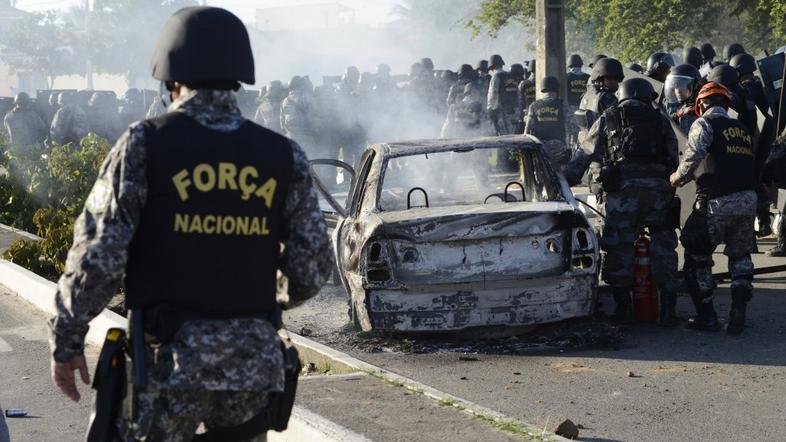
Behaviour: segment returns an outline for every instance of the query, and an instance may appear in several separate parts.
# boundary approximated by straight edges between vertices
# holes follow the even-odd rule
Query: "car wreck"
[[[521,326],[542,324],[591,315],[596,304],[599,257],[597,239],[563,177],[550,166],[537,139],[523,135],[460,140],[432,140],[370,145],[357,163],[357,169],[339,160],[314,160],[311,164],[313,177],[327,204],[326,218],[334,228],[332,233],[338,276],[348,295],[351,320],[358,329],[406,332],[451,331],[484,326]],[[336,176],[337,167],[340,175],[350,175],[349,189],[341,192],[329,177]]]

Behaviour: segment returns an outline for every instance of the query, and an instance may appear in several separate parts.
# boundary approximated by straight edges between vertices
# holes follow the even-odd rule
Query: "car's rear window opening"
[[[488,204],[502,204],[507,198],[507,203],[561,201],[563,197],[556,176],[546,164],[540,152],[530,149],[508,148],[468,149],[399,157],[388,160],[384,168],[379,205],[380,211],[395,211],[413,208],[458,206]]]

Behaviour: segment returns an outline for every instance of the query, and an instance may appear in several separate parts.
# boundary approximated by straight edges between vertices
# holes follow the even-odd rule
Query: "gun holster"
[[[123,329],[111,328],[107,333],[96,367],[92,387],[96,392],[94,406],[91,414],[86,437],[87,442],[107,442],[121,439],[117,426],[118,418],[122,410],[123,399],[127,393],[126,350],[126,334]]]

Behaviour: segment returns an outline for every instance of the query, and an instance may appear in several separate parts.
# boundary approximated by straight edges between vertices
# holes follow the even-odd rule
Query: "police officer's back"
[[[541,141],[548,156],[555,165],[563,166],[570,159],[570,152],[566,143],[566,122],[563,101],[559,96],[560,86],[559,80],[552,76],[547,76],[542,80],[541,91],[546,96],[530,104],[525,121],[525,128],[524,133],[533,135]]]
[[[587,91],[587,86],[590,76],[588,73],[582,71],[583,61],[577,53],[570,56],[568,66],[569,64],[569,70],[567,76],[567,90],[568,95],[567,99],[568,105],[577,110],[580,103],[582,95]]]
[[[9,136],[11,144],[19,146],[29,146],[43,141],[46,135],[46,124],[43,119],[34,107],[34,102],[27,93],[21,92],[16,95],[14,99],[14,107],[4,117],[4,123],[6,131]]]
[[[241,117],[234,94],[241,82],[254,84],[254,66],[247,32],[240,19],[220,8],[199,7],[180,10],[166,23],[153,59],[153,77],[165,83],[173,101],[165,115],[130,126],[109,154],[75,228],[74,242],[56,292],[57,312],[51,321],[54,381],[73,400],[79,399],[72,371],[85,373],[84,336],[90,320],[99,313],[124,281],[127,307],[143,315],[146,340],[147,385],[134,390],[136,416],[125,424],[130,440],[191,440],[200,423],[213,427],[235,427],[264,411],[270,394],[284,389],[284,363],[280,340],[270,319],[276,308],[276,273],[279,269],[289,280],[289,307],[299,304],[316,294],[332,269],[328,240],[304,153],[294,142]]]

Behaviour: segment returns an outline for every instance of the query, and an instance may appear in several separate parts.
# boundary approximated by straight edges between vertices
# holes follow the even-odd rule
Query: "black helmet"
[[[637,63],[633,62],[631,62],[626,65],[626,68],[634,71],[638,73],[643,73],[644,71],[643,67]]]
[[[379,64],[376,69],[376,75],[378,76],[382,76],[387,77],[391,73],[391,69],[389,65],[382,63],[384,64]]]
[[[742,54],[746,53],[744,47],[739,43],[732,43],[732,44],[725,46],[723,50],[723,55],[724,59],[728,62],[737,54]]]
[[[633,78],[623,81],[618,91],[618,95],[620,103],[630,99],[637,99],[641,101],[650,102],[658,96],[651,83],[646,79],[636,77],[638,78]]]
[[[289,90],[292,91],[305,90],[307,85],[306,81],[302,76],[294,75],[288,85]]]
[[[729,64],[737,70],[740,76],[742,75],[754,73],[757,69],[756,61],[752,55],[745,53],[741,53],[743,54],[738,54],[732,57]]]
[[[647,62],[647,72],[654,72],[668,70],[675,65],[673,57],[669,54],[661,52],[657,52],[650,55]]]
[[[698,68],[703,64],[703,57],[702,53],[698,48],[694,47],[689,47],[684,49],[683,55],[683,59],[684,63],[692,65]]]
[[[489,68],[489,65],[488,60],[480,60],[477,65],[476,70],[483,72],[487,72]]]
[[[705,43],[700,46],[700,51],[702,55],[705,62],[711,60],[716,56],[716,52],[713,46],[709,43]]]
[[[573,54],[569,57],[568,66],[570,68],[579,68],[583,66],[583,61],[581,57],[577,54]]]
[[[699,70],[694,66],[690,64],[682,64],[671,68],[669,75],[665,78],[664,91],[666,101],[670,103],[684,103],[695,97],[702,84],[702,76]]]
[[[671,68],[670,75],[676,75],[688,77],[698,80],[702,78],[700,71],[696,67],[691,64],[686,63]]]
[[[594,68],[594,66],[599,60],[603,59],[608,58],[605,54],[598,54],[593,57],[593,61],[587,65],[591,68]]]
[[[541,92],[559,92],[560,88],[560,82],[556,77],[552,76],[547,76],[542,79],[541,86]]]
[[[490,57],[489,62],[489,68],[493,69],[495,68],[499,68],[504,67],[505,63],[501,56],[497,54],[495,54]]]
[[[31,103],[31,98],[27,93],[23,92],[18,92],[14,98],[14,104],[23,106]]]
[[[604,78],[615,78],[621,81],[624,79],[623,67],[619,61],[613,58],[606,57],[598,60],[594,63],[591,78],[592,81],[598,81]]]
[[[739,83],[739,75],[736,69],[726,63],[715,67],[710,72],[707,77],[707,81],[721,84],[727,88]]]
[[[164,26],[151,61],[152,75],[155,79],[162,81],[177,81],[185,84],[216,81],[232,81],[255,84],[254,60],[247,30],[240,19],[227,10],[213,7],[188,7],[175,12],[168,20]]]
[[[522,64],[512,64],[510,70],[510,74],[515,77],[519,77],[523,78],[524,74],[525,74],[525,70]]]
[[[464,79],[470,80],[475,78],[475,71],[470,64],[464,64],[459,68],[458,75],[459,79],[463,80]]]
[[[426,57],[426,58],[421,59],[420,63],[423,67],[425,69],[429,71],[433,71],[434,69],[434,64],[431,58]]]

